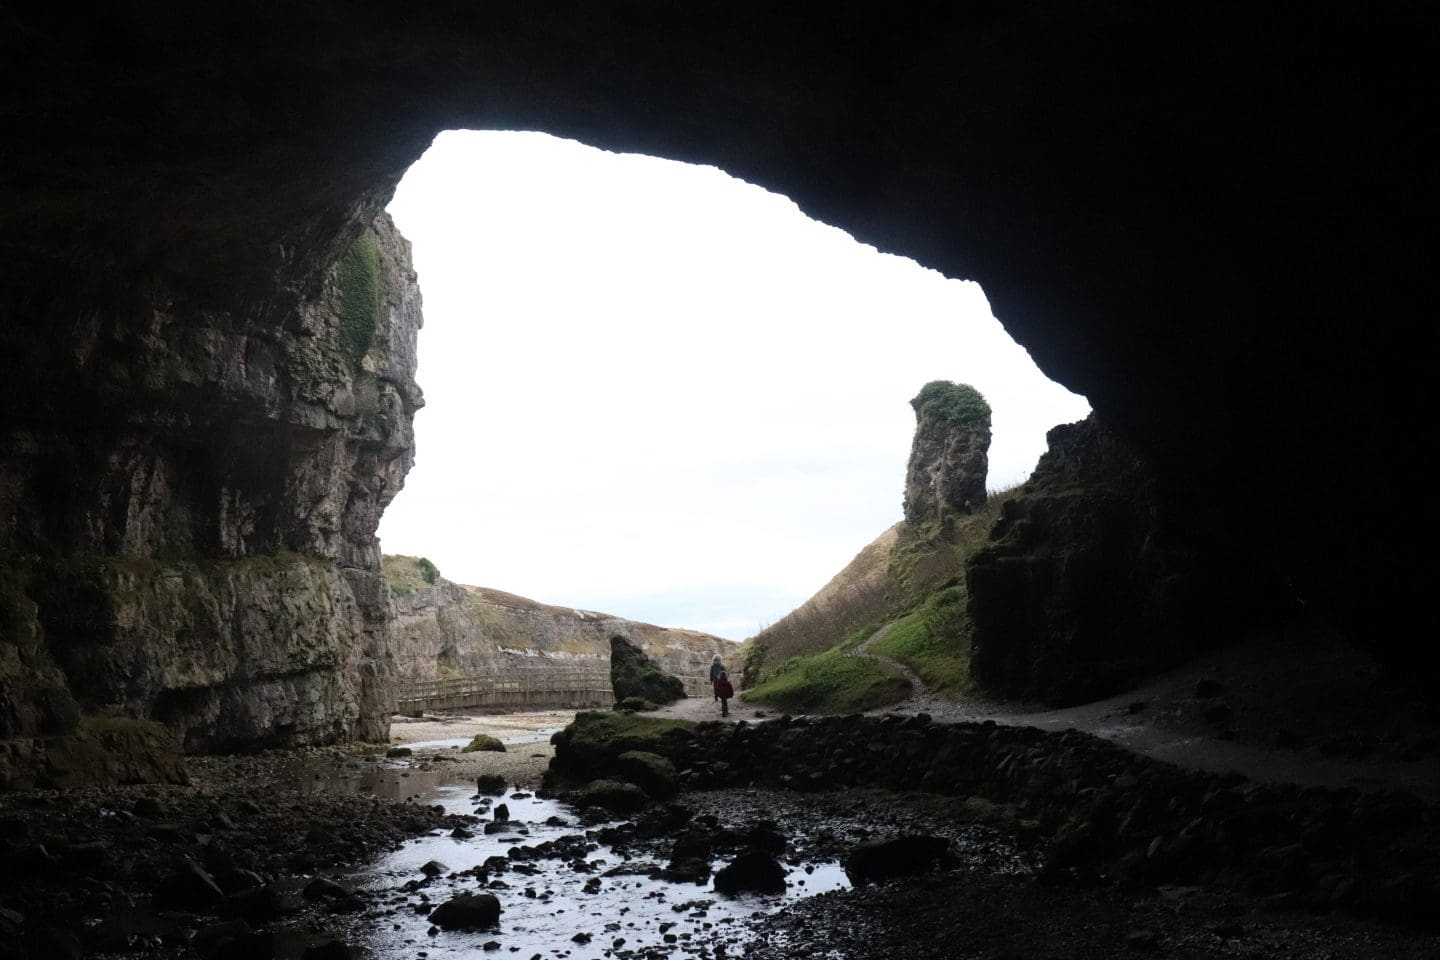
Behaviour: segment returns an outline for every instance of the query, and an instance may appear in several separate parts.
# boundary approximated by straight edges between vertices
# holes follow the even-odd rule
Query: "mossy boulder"
[[[624,637],[616,635],[611,637],[611,679],[613,692],[617,702],[632,698],[641,698],[663,706],[686,696],[683,682],[662,670],[657,663],[642,650]]]
[[[615,710],[625,710],[639,712],[648,712],[660,709],[660,705],[654,702],[641,697],[628,697],[616,703],[614,707]]]
[[[619,756],[631,752],[642,752],[670,759],[682,754],[695,738],[695,724],[687,721],[649,717],[629,713],[591,711],[578,714],[575,721],[552,737],[555,753],[546,775],[548,782],[558,781],[575,783],[615,776],[619,768]]]
[[[566,800],[576,806],[583,808],[599,808],[615,814],[626,815],[640,811],[650,804],[650,799],[642,789],[634,784],[610,779],[597,779],[568,794]]]
[[[661,800],[673,797],[679,790],[678,774],[673,763],[665,757],[646,751],[628,751],[616,757],[616,770],[620,778],[639,787],[652,798]]]
[[[462,748],[462,752],[506,752],[506,747],[500,740],[487,734],[479,733],[474,736],[469,744]]]

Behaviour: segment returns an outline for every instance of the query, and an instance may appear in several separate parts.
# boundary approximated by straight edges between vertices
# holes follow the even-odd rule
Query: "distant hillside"
[[[911,402],[918,419],[904,490],[905,520],[881,534],[811,598],[790,614],[745,642],[742,678],[747,697],[786,709],[812,711],[863,709],[903,700],[912,684],[894,664],[903,664],[933,690],[956,690],[969,685],[971,627],[966,610],[965,560],[985,543],[1005,494],[985,495],[991,412],[983,397],[970,386],[939,381],[927,384]]]
[[[382,569],[390,590],[393,611],[391,649],[398,677],[405,679],[429,679],[523,669],[556,669],[585,664],[608,665],[611,635],[624,636],[662,664],[665,670],[676,675],[706,675],[712,657],[718,653],[728,664],[737,646],[731,641],[696,631],[663,627],[597,612],[546,604],[499,590],[454,583],[442,577],[420,557],[384,556]]]
[[[752,697],[791,710],[837,710],[862,709],[900,700],[906,691],[880,661],[856,653],[876,653],[907,665],[933,690],[961,690],[969,684],[970,626],[965,611],[964,565],[967,557],[984,545],[1009,491],[994,494],[973,515],[920,524],[900,523],[882,533],[808,601],[743,644],[743,684]],[[856,649],[874,637],[876,641],[862,652]]]

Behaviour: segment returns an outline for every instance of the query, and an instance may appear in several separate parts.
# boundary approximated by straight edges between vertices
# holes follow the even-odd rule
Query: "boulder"
[[[498,774],[482,774],[476,778],[477,796],[496,796],[503,795],[508,787],[505,778]]]
[[[609,812],[623,815],[636,812],[648,805],[649,799],[643,790],[634,784],[611,780],[594,780],[568,796],[569,801],[579,807],[597,807]]]
[[[500,740],[487,734],[479,733],[474,736],[469,744],[462,748],[462,752],[506,752],[506,747]]]
[[[856,885],[927,872],[948,857],[949,842],[946,838],[929,835],[910,835],[891,840],[860,843],[844,858],[843,867],[848,878]]]
[[[648,751],[628,751],[617,756],[616,771],[621,779],[639,787],[653,799],[663,800],[673,797],[679,790],[678,776],[674,766],[668,759]]]
[[[786,888],[785,871],[779,862],[772,857],[757,851],[746,851],[737,856],[734,860],[715,874],[715,890],[724,893],[754,892],[759,893],[783,893]]]
[[[617,702],[614,707],[615,710],[625,710],[637,712],[647,712],[657,710],[661,707],[653,701],[641,697],[631,696]]]
[[[639,698],[663,705],[671,703],[686,696],[683,683],[679,679],[664,672],[655,661],[641,649],[622,636],[616,635],[611,637],[611,678],[613,693],[618,703],[630,698]]]
[[[428,919],[438,927],[448,930],[470,930],[490,928],[497,924],[502,909],[497,897],[488,893],[462,893],[441,905],[429,914]]]

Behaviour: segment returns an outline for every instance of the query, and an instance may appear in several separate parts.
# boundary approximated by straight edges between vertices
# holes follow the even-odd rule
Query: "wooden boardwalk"
[[[609,670],[579,669],[542,670],[413,681],[396,681],[396,713],[415,716],[428,712],[473,708],[486,708],[510,711],[550,707],[610,707],[614,702]],[[688,696],[708,696],[710,689],[708,678],[701,676],[680,676]]]

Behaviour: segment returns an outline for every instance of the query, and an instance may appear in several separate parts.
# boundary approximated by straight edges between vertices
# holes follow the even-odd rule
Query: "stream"
[[[698,957],[716,960],[741,954],[757,939],[754,922],[800,899],[848,889],[851,885],[838,859],[853,843],[898,832],[898,819],[869,805],[751,789],[685,794],[672,806],[626,819],[585,811],[513,787],[500,797],[479,797],[472,785],[455,783],[452,772],[385,762],[328,776],[311,775],[310,790],[370,791],[392,799],[435,806],[476,819],[459,836],[438,832],[418,838],[360,870],[334,878],[357,893],[366,909],[349,915],[326,917],[325,924],[345,927],[344,938],[382,960],[516,956],[525,960]],[[717,851],[709,862],[713,874],[700,882],[660,879],[677,832],[688,825],[735,834],[761,823],[785,836],[786,891],[770,895],[718,893],[712,875],[732,860],[735,850]],[[479,931],[440,930],[427,918],[433,909],[459,893],[494,893],[503,908],[497,926]],[[954,847],[973,864],[984,861],[989,869],[1026,871],[1024,858],[986,831],[949,825]],[[412,744],[418,752],[453,749],[462,739]],[[506,745],[538,742],[549,736],[549,731],[504,737]],[[653,829],[653,820],[681,816],[681,823]]]

